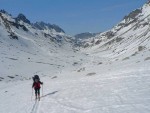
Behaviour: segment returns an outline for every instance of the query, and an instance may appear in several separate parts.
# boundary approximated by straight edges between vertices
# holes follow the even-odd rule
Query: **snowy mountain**
[[[77,40],[88,39],[86,38],[91,38],[97,35],[99,33],[94,33],[87,32],[83,33],[77,34],[74,36]]]
[[[59,32],[62,33],[60,32],[65,33],[63,29],[62,30],[59,26],[55,25],[52,25],[48,23],[49,24],[42,22],[37,22],[33,24],[34,26],[40,30],[48,29],[51,30],[56,30],[54,31]]]
[[[120,23],[115,26],[110,30],[103,33],[101,33],[90,39],[84,40],[84,43],[82,43],[82,47],[85,47],[88,51],[92,50],[92,52],[104,51],[111,51],[114,57],[124,54],[130,51],[131,54],[135,53],[136,51],[137,53],[140,48],[144,48],[141,50],[149,50],[149,44],[148,46],[149,40],[149,36],[150,36],[149,32],[150,26],[150,15],[149,11],[150,11],[149,3],[148,3],[143,6],[143,7],[132,12],[128,15],[124,17],[124,18]],[[134,47],[131,47],[132,46]],[[93,50],[94,48],[94,51]]]
[[[73,37],[75,37],[75,45],[78,46],[82,46],[82,44],[83,44],[85,39],[91,39],[91,38],[96,36],[98,33],[94,33],[86,32],[84,33],[77,34]]]
[[[0,107],[0,112],[3,113],[59,113],[149,113],[150,111],[150,59],[150,2],[143,5],[143,7],[136,10],[124,17],[124,19],[111,29],[105,32],[98,34],[92,38],[82,39],[79,48],[70,36],[66,35],[64,31],[56,25],[39,22],[33,24],[24,16],[22,14],[16,18],[14,18],[5,11],[0,11],[0,63],[0,100],[1,98]],[[31,78],[34,74],[38,74],[44,83],[41,89],[41,101],[35,101],[34,93],[31,88],[32,82]]]
[[[113,68],[121,71],[125,68],[129,69],[130,70],[135,67],[138,70],[148,69],[149,64],[150,54],[150,20],[150,3],[148,2],[141,8],[135,10],[130,13],[129,15],[125,16],[123,20],[111,29],[105,32],[101,33],[90,39],[85,39],[82,44],[82,47],[80,48],[82,52],[86,52],[89,56],[95,57],[97,58],[93,58],[93,62],[95,62],[95,65],[100,65],[101,67],[104,63],[108,65],[108,63],[110,68],[109,73]],[[109,67],[102,67],[105,69],[100,71],[105,73],[109,70],[104,70]]]
[[[149,65],[150,53],[150,2],[145,3],[142,7],[133,11],[129,14],[123,18],[124,19],[111,29],[105,32],[97,34],[96,36],[89,39],[86,39],[82,40],[81,46],[80,48],[81,52],[86,53],[88,56],[93,58],[92,62],[96,62],[93,65],[94,67],[98,65],[102,66],[105,70],[106,67],[103,67],[104,62],[108,65],[109,63],[110,70],[113,68],[121,68],[127,65],[131,70],[132,68],[130,67],[136,66],[136,68],[141,68]],[[106,70],[103,72],[105,73],[108,71]],[[101,70],[102,74],[103,70]]]
[[[17,22],[22,21],[28,24],[31,24],[29,20],[24,16],[26,15],[20,14],[15,18],[16,23],[19,23]]]
[[[73,41],[71,37],[70,36],[65,34],[65,33],[59,26],[55,25],[47,24],[43,22],[37,22],[33,24],[22,14],[20,14],[15,18],[13,17],[5,11],[1,9],[0,14],[0,47],[1,45],[0,56],[1,62],[0,67],[2,71],[0,71],[1,76],[0,81],[16,80],[12,78],[24,79],[22,78],[26,77],[27,78],[34,74],[39,72],[39,70],[50,70],[51,73],[55,73],[61,71],[62,69],[67,63],[65,59],[67,59],[67,57],[71,56],[75,53],[72,44],[73,46]],[[71,66],[75,62],[71,61],[70,61]],[[34,69],[35,66],[40,69]],[[7,76],[12,76],[12,77],[13,78],[10,77]]]

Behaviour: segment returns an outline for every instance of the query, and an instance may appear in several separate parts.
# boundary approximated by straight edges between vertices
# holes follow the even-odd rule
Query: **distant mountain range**
[[[99,33],[94,33],[86,32],[84,33],[76,34],[74,37],[79,40],[82,39],[80,40],[85,39],[94,37]]]

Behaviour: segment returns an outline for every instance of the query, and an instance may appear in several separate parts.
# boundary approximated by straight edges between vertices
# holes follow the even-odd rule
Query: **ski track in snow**
[[[150,78],[149,71],[145,71],[141,72],[135,72],[116,75],[117,74],[113,74],[108,77],[103,76],[100,78],[97,76],[92,77],[74,78],[70,78],[54,79],[48,80],[48,77],[42,78],[44,82],[44,92],[42,96],[41,94],[41,101],[34,101],[34,91],[33,96],[31,101],[31,90],[29,90],[31,87],[31,81],[17,82],[15,84],[11,82],[6,84],[12,86],[12,87],[1,88],[0,92],[0,96],[2,104],[0,104],[1,109],[1,113],[58,113],[113,113],[149,113],[150,109],[150,89],[149,91],[150,84],[149,82]],[[42,88],[40,93],[42,94]]]
[[[34,104],[32,109],[30,113],[37,113],[39,106],[39,101],[37,100],[35,100],[35,104]]]

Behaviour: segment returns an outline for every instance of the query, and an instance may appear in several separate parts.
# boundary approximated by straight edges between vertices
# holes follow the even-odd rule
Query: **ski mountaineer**
[[[41,83],[43,86],[43,82],[41,82],[39,76],[37,75],[36,74],[33,78],[33,82],[34,80],[32,87],[33,89],[34,87],[35,92],[35,96],[37,100],[37,95],[39,100],[40,100],[40,91],[41,85],[40,87]]]

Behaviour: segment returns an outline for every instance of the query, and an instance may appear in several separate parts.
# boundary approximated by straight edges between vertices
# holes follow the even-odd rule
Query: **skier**
[[[36,74],[33,78],[33,82],[34,80],[32,87],[33,89],[34,87],[35,92],[35,96],[37,100],[37,95],[39,100],[40,100],[40,87],[41,89],[40,85],[42,84],[43,86],[43,82],[41,82],[39,76],[37,75]]]

